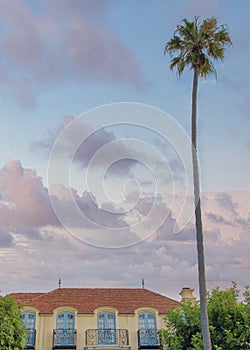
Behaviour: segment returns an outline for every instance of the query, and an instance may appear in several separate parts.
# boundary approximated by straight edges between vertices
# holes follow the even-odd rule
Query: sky
[[[25,291],[47,291],[57,288],[60,277],[63,287],[141,287],[141,279],[145,279],[145,287],[178,300],[182,287],[191,287],[198,298],[197,261],[192,190],[192,170],[190,152],[190,110],[192,74],[188,69],[180,78],[169,70],[170,57],[164,55],[164,46],[184,18],[191,19],[196,15],[202,18],[215,16],[220,24],[227,24],[233,45],[226,49],[224,62],[215,63],[217,78],[200,79],[198,99],[198,142],[207,280],[208,290],[215,287],[228,288],[234,279],[242,290],[249,283],[250,271],[249,247],[250,241],[250,113],[249,62],[250,56],[249,1],[191,0],[52,0],[0,0],[0,107],[1,111],[0,186],[0,289],[2,294]]]

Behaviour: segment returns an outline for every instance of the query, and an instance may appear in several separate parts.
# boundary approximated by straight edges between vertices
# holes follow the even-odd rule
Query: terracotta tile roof
[[[74,307],[82,314],[92,314],[96,308],[103,307],[112,307],[118,309],[120,314],[133,314],[135,309],[142,307],[151,307],[159,311],[160,314],[165,314],[168,309],[172,307],[176,307],[180,306],[180,303],[167,297],[146,289],[112,288],[59,288],[47,293],[27,293],[27,299],[25,299],[24,293],[16,293],[11,295],[15,298],[22,301],[24,305],[32,306],[38,309],[40,313],[47,314],[52,313],[55,308],[66,306]],[[33,299],[31,298],[32,294],[35,295]]]
[[[40,296],[44,294],[45,293],[13,293],[9,294],[10,296],[19,301],[22,303],[26,302],[27,301],[35,299],[35,298]]]

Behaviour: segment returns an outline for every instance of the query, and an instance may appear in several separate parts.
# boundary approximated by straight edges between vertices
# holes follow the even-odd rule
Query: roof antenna
[[[58,287],[61,288],[61,278],[59,278]]]
[[[142,278],[142,289],[144,289],[145,285],[143,276]]]

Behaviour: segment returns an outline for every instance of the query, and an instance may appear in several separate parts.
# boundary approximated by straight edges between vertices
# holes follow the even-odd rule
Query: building
[[[22,303],[22,317],[27,328],[26,349],[45,350],[59,349],[96,350],[129,350],[156,349],[160,348],[159,332],[164,326],[163,318],[169,308],[179,307],[180,303],[167,297],[143,288],[138,289],[118,288],[59,288],[46,293],[14,293],[9,295]]]

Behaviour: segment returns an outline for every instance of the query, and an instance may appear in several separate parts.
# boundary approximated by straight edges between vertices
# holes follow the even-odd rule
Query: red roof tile
[[[22,303],[26,302],[27,301],[35,299],[35,298],[40,296],[44,294],[45,293],[13,293],[9,294],[10,296],[19,301]]]
[[[167,297],[146,289],[112,288],[59,288],[47,293],[15,293],[11,295],[16,299],[22,301],[24,305],[36,307],[40,312],[45,314],[52,313],[55,308],[66,306],[74,307],[82,314],[92,314],[96,308],[103,307],[109,307],[116,308],[120,314],[133,314],[135,309],[142,307],[151,307],[159,311],[160,314],[165,314],[168,309],[172,307],[176,307],[180,306],[180,303]],[[27,294],[27,299],[25,299],[25,294]],[[33,294],[35,298],[31,298]]]

